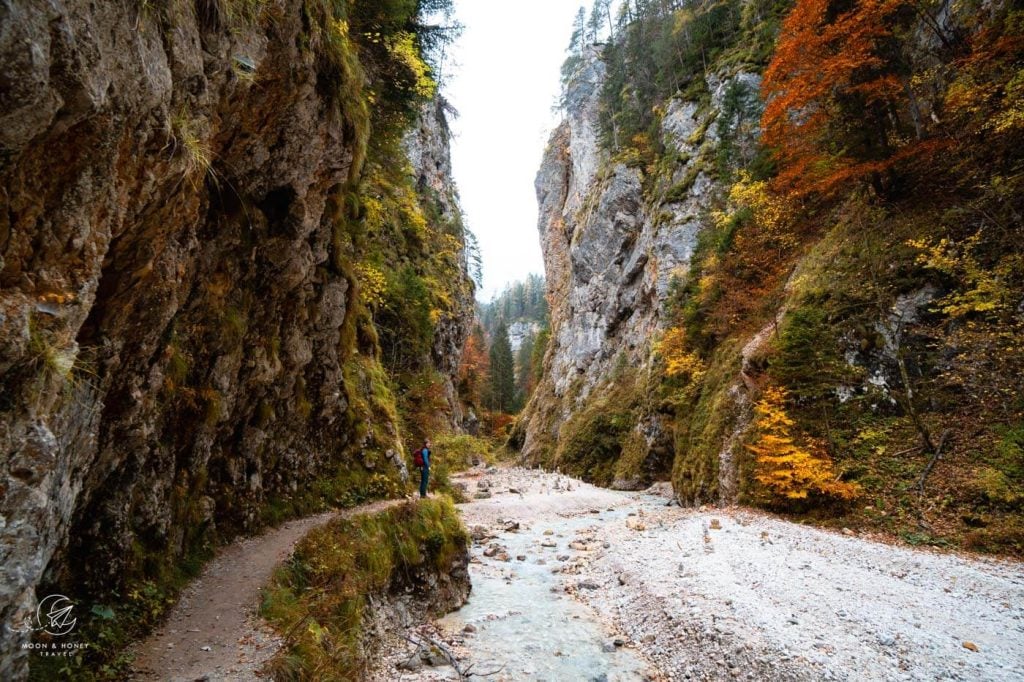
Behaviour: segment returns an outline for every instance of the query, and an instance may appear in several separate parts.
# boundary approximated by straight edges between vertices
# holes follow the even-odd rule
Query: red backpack
[[[423,456],[423,452],[422,448],[417,450],[413,454],[413,463],[416,468],[422,468],[425,464]]]

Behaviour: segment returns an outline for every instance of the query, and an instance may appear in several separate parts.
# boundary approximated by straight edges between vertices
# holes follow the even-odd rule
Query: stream
[[[581,534],[596,529],[601,522],[627,518],[625,507],[583,516],[561,516],[528,526],[521,523],[518,529],[502,531],[484,543],[473,545],[472,556],[481,563],[470,564],[473,588],[469,601],[463,608],[441,620],[440,625],[444,630],[461,631],[468,625],[475,629],[465,646],[480,672],[501,668],[502,674],[491,679],[572,680],[609,681],[642,680],[648,665],[630,649],[614,645],[616,640],[592,609],[582,604],[565,591],[563,585],[575,583],[573,576],[552,572],[568,565],[579,551],[568,546]],[[496,545],[502,547],[511,561],[503,561],[500,554],[487,558],[484,553]],[[515,519],[509,519],[508,528],[515,525]]]
[[[467,679],[505,681],[725,680],[836,681],[1024,680],[1024,569],[1019,562],[924,551],[792,523],[754,510],[667,506],[662,487],[643,494],[604,490],[557,474],[509,468],[476,470],[459,477],[471,500],[458,508],[473,539],[470,568],[473,589],[464,607],[433,623],[414,625],[410,634],[442,644]],[[418,649],[404,638],[382,656],[376,681],[429,682],[460,679],[457,669],[441,661],[409,669],[403,665]]]

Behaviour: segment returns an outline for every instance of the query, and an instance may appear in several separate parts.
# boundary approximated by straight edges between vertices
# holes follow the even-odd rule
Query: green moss
[[[229,307],[225,310],[221,320],[220,339],[224,347],[228,350],[238,348],[242,344],[248,329],[248,322],[246,314],[243,310],[235,307]]]
[[[454,472],[464,471],[479,462],[490,464],[495,463],[496,457],[494,453],[496,445],[487,439],[476,437],[467,434],[445,435],[433,439],[433,452],[437,462],[444,462],[448,467],[449,471]]]
[[[344,384],[348,403],[348,418],[355,432],[354,442],[363,442],[367,436],[373,436],[373,447],[386,449],[401,441],[401,434],[396,431],[401,423],[394,395],[393,382],[379,361],[373,357],[357,354],[349,358],[343,367]]]
[[[736,401],[729,393],[736,381],[741,364],[740,349],[738,342],[728,341],[719,346],[708,362],[708,368],[692,408],[680,407],[675,445],[676,455],[672,476],[675,492],[682,500],[705,502],[718,498],[719,458],[722,447],[735,426],[738,414]]]
[[[636,440],[635,428],[640,418],[650,407],[650,395],[646,376],[625,362],[625,358],[621,355],[623,361],[606,383],[596,387],[582,404],[577,406],[570,418],[559,427],[557,442],[552,445],[550,466],[601,485],[610,485],[619,474],[629,476],[639,471],[646,459],[647,445]]]
[[[628,481],[643,476],[644,465],[649,453],[648,445],[643,435],[635,429],[631,429],[622,440],[622,449],[614,469],[614,478]]]
[[[259,427],[264,429],[271,425],[276,418],[276,413],[271,402],[265,399],[260,401],[257,411],[257,424]]]
[[[361,463],[340,458],[333,470],[303,485],[294,493],[283,493],[270,499],[261,511],[261,520],[264,524],[277,525],[288,519],[323,512],[330,508],[350,508],[373,500],[399,497],[407,492],[407,485],[398,479],[397,473],[389,467],[386,473],[368,471]]]
[[[664,203],[668,204],[681,202],[688,198],[689,193],[701,172],[705,169],[700,157],[691,164],[682,180],[671,187],[666,193],[664,199]]]
[[[312,531],[299,543],[289,563],[277,571],[264,593],[261,613],[281,632],[288,635],[287,649],[270,663],[275,680],[351,680],[365,675],[363,623],[369,598],[416,584],[416,575],[449,571],[456,560],[467,552],[468,537],[450,500],[432,499],[398,506],[378,514],[336,520]]]
[[[208,387],[199,392],[205,404],[203,415],[203,423],[207,426],[213,426],[219,422],[225,415],[222,395],[219,391]]]
[[[176,345],[173,341],[168,347],[167,352],[169,356],[166,374],[166,379],[170,382],[169,389],[173,391],[177,388],[185,385],[190,371],[190,359],[187,353]]]
[[[299,377],[296,381],[294,402],[295,412],[301,419],[305,421],[309,419],[312,413],[314,407],[307,395],[306,381],[303,377]]]

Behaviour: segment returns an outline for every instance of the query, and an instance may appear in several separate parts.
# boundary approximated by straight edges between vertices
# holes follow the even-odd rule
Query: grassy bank
[[[364,672],[367,661],[364,640],[368,598],[411,586],[421,585],[433,575],[447,576],[466,551],[468,538],[450,499],[440,498],[399,505],[382,513],[335,520],[313,531],[300,542],[291,560],[278,570],[264,594],[261,612],[287,639],[285,649],[270,664],[274,680],[355,680]],[[434,587],[429,596],[434,599],[444,598]]]

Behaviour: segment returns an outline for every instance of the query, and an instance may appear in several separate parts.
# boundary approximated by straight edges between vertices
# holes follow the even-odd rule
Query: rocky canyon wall
[[[551,338],[538,387],[511,436],[527,462],[563,470],[612,487],[635,488],[670,477],[679,503],[743,503],[930,543],[1018,554],[1024,550],[1020,497],[1010,491],[1024,482],[1024,416],[1021,346],[1006,342],[1024,330],[1024,291],[1019,248],[1021,127],[1006,67],[1018,55],[1020,10],[1009,5],[974,8],[940,2],[934,20],[895,8],[876,13],[863,6],[809,21],[811,2],[741,2],[696,10],[648,5],[618,26],[610,43],[575,50],[565,64],[564,120],[551,137],[536,182],[551,311]],[[828,64],[849,65],[849,50],[863,48],[877,57],[878,74],[848,73],[820,91],[808,55]],[[817,41],[823,30],[842,31],[846,21],[868,21],[876,32],[868,41]],[[859,97],[888,82],[884,114]],[[978,114],[982,93],[996,93]]]
[[[0,662],[0,678],[16,679],[25,671],[25,629],[41,584],[58,587],[76,601],[158,577],[215,541],[319,504],[349,504],[360,496],[395,494],[404,474],[403,433],[365,292],[365,241],[355,236],[363,219],[357,176],[367,144],[366,122],[352,111],[344,92],[362,87],[341,28],[319,4],[292,0],[252,5],[230,2],[94,3],[18,0],[0,5],[0,409]],[[422,365],[435,367],[449,387],[471,312],[472,290],[461,253],[461,226],[442,213],[424,217],[424,234],[405,256],[422,259],[443,236],[453,265]],[[413,211],[437,200],[455,215],[443,109],[437,103],[426,106],[400,151],[410,188],[430,186]]]
[[[606,152],[599,142],[599,100],[606,70],[598,50],[592,50],[566,86],[565,119],[551,136],[536,182],[540,211],[539,226],[549,289],[552,333],[542,379],[513,436],[527,460],[587,475],[605,484],[627,489],[640,487],[671,470],[673,458],[671,411],[658,401],[653,344],[664,330],[663,306],[671,288],[686,281],[698,237],[709,218],[710,206],[723,195],[723,185],[716,180],[713,165],[717,144],[716,122],[727,89],[741,88],[756,100],[760,77],[753,73],[731,72],[707,77],[708,102],[674,99],[667,104],[659,132],[675,161],[669,174],[652,184],[638,163]],[[749,148],[756,142],[756,126],[740,130],[736,145]],[[612,444],[594,447],[596,433],[608,434]]]

